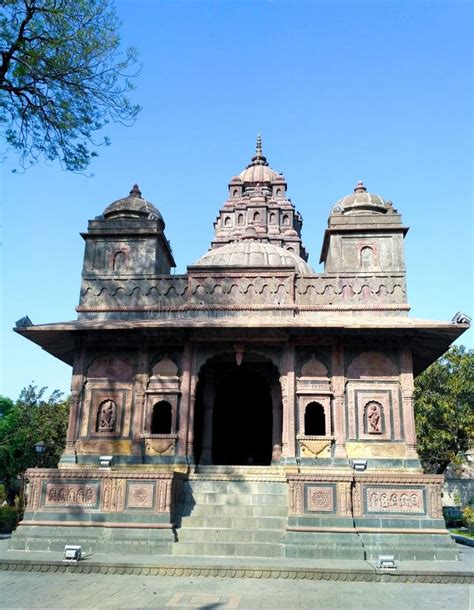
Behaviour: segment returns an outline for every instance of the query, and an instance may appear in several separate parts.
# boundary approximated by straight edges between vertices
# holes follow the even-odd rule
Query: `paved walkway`
[[[79,573],[74,566],[68,566],[66,572],[53,571],[65,567],[52,553],[7,552],[8,540],[0,540],[0,565],[14,556],[23,558],[24,564],[10,570],[0,570],[0,608],[160,608],[166,610],[195,608],[205,610],[260,608],[277,609],[343,609],[410,610],[439,609],[474,610],[474,586],[466,584],[433,584],[390,582],[348,582],[306,579],[295,572],[283,572],[284,562],[280,566],[277,579],[273,575],[257,578],[209,578],[187,574],[181,567],[181,576],[166,576],[89,573]],[[439,576],[447,573],[447,568],[466,573],[472,572],[474,563],[474,549],[460,546],[463,562],[405,562],[399,569],[408,574],[426,571]],[[339,571],[343,572],[342,563],[347,567],[347,574],[356,568],[374,573],[374,567],[367,562],[324,562],[338,564]],[[96,564],[100,561],[104,566],[116,564],[117,558],[95,555]],[[201,565],[210,559],[180,558],[182,565]],[[141,566],[145,557],[126,558],[129,566]],[[238,562],[233,562],[235,572],[244,572]],[[86,566],[92,557],[77,564],[81,569]],[[224,559],[215,558],[211,565],[218,566]],[[33,562],[40,571],[27,571]],[[167,558],[170,566],[176,564],[177,558]],[[166,565],[166,558],[160,558],[160,565]]]
[[[342,582],[274,579],[266,580],[249,579],[169,577],[89,574],[27,573],[4,571],[0,573],[0,607],[5,608],[159,608],[166,610],[195,608],[205,610],[244,609],[331,609],[422,610],[473,610],[472,602],[473,596],[472,586],[459,584],[447,585],[380,583],[350,583]]]

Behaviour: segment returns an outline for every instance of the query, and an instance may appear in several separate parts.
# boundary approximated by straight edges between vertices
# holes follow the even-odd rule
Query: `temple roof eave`
[[[217,318],[183,318],[143,320],[81,320],[16,328],[13,330],[41,347],[49,353],[67,364],[72,365],[77,338],[92,333],[124,333],[141,331],[140,336],[148,331],[158,330],[162,331],[179,329],[188,333],[204,331],[216,333],[216,337],[221,334],[257,329],[261,332],[270,331],[289,333],[296,335],[332,334],[366,338],[374,332],[378,339],[382,336],[398,340],[410,340],[413,350],[414,374],[418,374],[446,352],[450,345],[468,329],[470,325],[397,316],[386,318],[365,316],[353,317],[345,314],[326,312],[309,316],[304,315],[294,318],[264,316],[256,318],[246,317]]]

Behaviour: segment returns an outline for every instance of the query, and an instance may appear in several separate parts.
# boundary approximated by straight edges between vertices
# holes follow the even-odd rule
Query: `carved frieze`
[[[132,443],[129,439],[86,440],[80,439],[76,444],[76,449],[79,454],[119,455],[130,455],[132,452]]]
[[[45,492],[44,507],[66,507],[70,508],[79,507],[86,507],[93,508],[97,507],[98,495],[98,485],[67,483],[47,483]]]
[[[403,488],[397,487],[365,487],[366,509],[368,513],[394,513],[423,514],[426,512],[424,495],[422,488],[407,487]]]

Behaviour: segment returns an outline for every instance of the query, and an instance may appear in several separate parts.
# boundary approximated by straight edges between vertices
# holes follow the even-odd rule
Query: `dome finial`
[[[359,180],[354,190],[355,193],[363,192],[367,192],[367,188],[364,186],[363,181]]]
[[[246,167],[250,167],[258,165],[263,165],[268,166],[267,158],[263,155],[262,148],[262,139],[260,133],[258,133],[256,143],[256,150],[255,154],[252,158],[251,163]]]
[[[142,196],[142,194],[138,185],[139,184],[134,184],[131,191],[130,192],[130,196],[134,197],[138,197],[141,198]]]

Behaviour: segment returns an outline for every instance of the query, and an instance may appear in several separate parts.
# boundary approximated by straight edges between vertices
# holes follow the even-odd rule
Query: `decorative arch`
[[[243,225],[244,223],[244,216],[243,214],[239,214],[238,216],[238,220],[237,221],[239,225]]]
[[[397,368],[393,361],[388,356],[381,352],[373,351],[368,351],[361,353],[352,360],[348,367],[347,376],[352,379],[379,377],[396,377],[399,373]]]
[[[129,358],[125,356],[100,355],[92,360],[87,369],[87,379],[101,378],[101,379],[105,378],[116,381],[132,381],[134,373],[134,368]]]
[[[328,378],[328,370],[324,363],[320,360],[313,354],[310,359],[306,360],[306,361],[302,366],[300,372],[300,376],[305,377],[320,377]]]
[[[174,377],[178,375],[178,366],[175,362],[169,355],[170,354],[166,354],[158,360],[152,367],[151,374],[154,377],[159,376],[170,377]]]
[[[253,222],[260,222],[261,218],[260,212],[256,211],[253,215]]]

